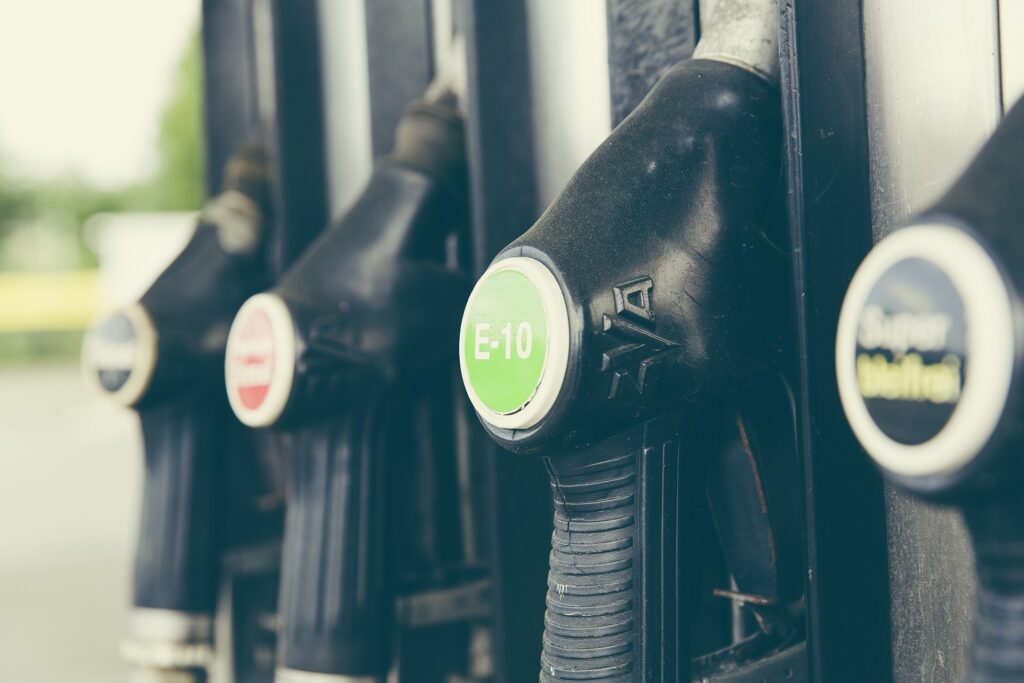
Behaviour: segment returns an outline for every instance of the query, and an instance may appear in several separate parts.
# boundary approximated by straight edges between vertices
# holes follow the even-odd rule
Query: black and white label
[[[858,324],[855,363],[858,388],[872,419],[885,434],[898,443],[920,444],[934,437],[948,422],[962,394],[966,363],[966,326],[963,300],[949,277],[933,263],[917,258],[909,258],[894,264],[878,280],[868,295]]]
[[[133,405],[139,401],[148,388],[153,375],[156,359],[156,333],[149,315],[141,305],[136,304],[105,317],[88,332],[84,341],[82,361],[87,380],[105,396],[123,405]]]
[[[974,235],[956,225],[924,223],[900,229],[880,242],[866,257],[849,285],[840,316],[836,341],[836,373],[841,402],[853,431],[868,454],[886,471],[909,478],[949,475],[965,467],[983,452],[1004,412],[1015,365],[1014,309],[1008,288],[996,260]]]
[[[89,349],[90,359],[97,379],[103,390],[114,393],[122,389],[129,380],[137,362],[138,350],[138,335],[131,320],[124,313],[118,313],[105,318],[93,332]]]

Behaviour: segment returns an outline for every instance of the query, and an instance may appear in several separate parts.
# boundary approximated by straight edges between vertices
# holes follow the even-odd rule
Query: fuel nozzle
[[[260,147],[241,148],[227,164],[223,191],[208,201],[185,248],[136,303],[102,318],[86,335],[81,362],[87,382],[110,400],[135,409],[140,415],[144,440],[145,470],[142,514],[134,573],[133,607],[128,638],[121,648],[127,660],[149,674],[202,682],[212,656],[214,611],[216,606],[220,557],[216,503],[218,468],[225,446],[223,434],[227,408],[220,383],[228,325],[244,299],[265,285],[262,251],[269,210],[268,164]]]
[[[459,346],[463,381],[484,427],[499,444],[517,453],[542,455],[551,478],[555,513],[540,680],[640,681],[660,677],[686,679],[679,603],[660,586],[675,583],[680,565],[679,487],[692,485],[683,474],[682,428],[695,405],[754,384],[778,370],[784,347],[787,260],[770,230],[770,206],[781,172],[781,112],[777,84],[777,8],[774,2],[718,2],[694,57],[668,71],[637,108],[588,159],[533,227],[499,253],[475,286],[464,313]]]
[[[469,280],[451,267],[450,250],[465,228],[467,207],[462,120],[446,93],[411,104],[399,125],[393,152],[378,162],[368,183],[353,207],[312,244],[272,290],[250,298],[238,313],[229,336],[225,373],[229,400],[239,420],[253,427],[273,427],[288,434],[291,456],[279,613],[277,681],[383,681],[392,662],[391,644],[397,524],[393,515],[395,482],[408,473],[412,422],[408,409],[419,388],[441,376],[452,377],[458,317],[469,288]]]
[[[268,165],[261,147],[243,147],[227,164],[223,191],[208,201],[201,213],[193,235],[183,251],[144,294],[138,302],[106,316],[90,329],[83,346],[82,363],[87,380],[109,399],[126,406],[154,404],[181,391],[191,391],[196,382],[217,386],[229,323],[242,302],[267,282],[261,254],[269,208]]]
[[[1024,244],[1020,230],[1024,214],[1024,102],[1016,103],[963,174],[935,205],[878,243],[860,265],[849,286],[840,315],[836,346],[836,371],[843,408],[856,437],[887,478],[915,496],[960,508],[973,540],[978,581],[969,680],[980,683],[1024,680],[1024,513],[1020,493],[1024,472],[1020,454],[1024,439],[1021,409],[1022,305],[1020,295],[1024,281]]]
[[[347,214],[302,255],[273,289],[247,300],[232,325],[225,369],[229,400],[239,420],[252,427],[295,424],[338,411],[336,401],[371,376],[375,381],[396,382],[434,367],[447,352],[441,340],[451,335],[450,312],[466,286],[445,264],[451,239],[465,222],[465,176],[462,122],[447,96],[433,101],[420,101],[410,106],[397,129],[395,150],[378,163],[364,192]]]

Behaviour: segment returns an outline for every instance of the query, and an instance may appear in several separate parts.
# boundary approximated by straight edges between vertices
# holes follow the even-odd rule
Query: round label
[[[262,310],[255,310],[241,321],[237,342],[232,348],[231,362],[233,366],[234,386],[241,404],[249,410],[255,410],[263,404],[269,390],[273,375],[274,363],[274,348],[273,329],[268,315]]]
[[[225,380],[230,404],[237,417],[248,426],[265,427],[275,423],[286,407],[292,388],[295,359],[295,332],[290,313],[281,298],[272,294],[259,294],[247,300],[236,316],[228,336],[225,358]]]
[[[1015,364],[1014,312],[1009,291],[996,263],[979,241],[959,227],[935,223],[905,227],[878,243],[861,264],[848,289],[841,311],[836,341],[836,373],[841,402],[855,435],[872,458],[887,471],[908,478],[948,475],[963,468],[981,453],[997,427],[1005,408]]]
[[[464,322],[466,330],[462,352],[465,358],[469,381],[480,400],[491,410],[500,414],[508,414],[520,410],[534,395],[542,377],[547,349],[547,328],[543,304],[536,288],[524,274],[512,269],[496,273],[482,281],[472,307],[467,309]]]
[[[901,444],[921,444],[936,436],[947,424],[962,394],[966,364],[966,322],[963,302],[949,276],[933,263],[917,258],[910,258],[898,262],[883,273],[869,293],[859,320],[854,361],[859,391],[874,422],[888,437]]]
[[[129,379],[137,361],[138,351],[138,336],[130,319],[124,313],[117,313],[103,320],[92,333],[89,353],[97,380],[103,390],[113,393],[123,388]]]
[[[124,405],[133,405],[139,401],[149,387],[156,361],[156,335],[148,313],[137,304],[106,317],[89,330],[83,344],[82,365],[88,381],[106,396]]]
[[[521,429],[534,425],[551,409],[564,377],[568,352],[568,318],[561,290],[553,275],[543,264],[533,259],[517,257],[500,261],[487,271],[477,284],[470,298],[463,318],[460,339],[460,358],[464,382],[475,407],[486,420],[498,427]]]

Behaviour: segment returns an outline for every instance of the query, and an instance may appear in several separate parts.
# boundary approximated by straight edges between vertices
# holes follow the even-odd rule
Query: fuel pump
[[[1024,206],[1024,102],[1017,103],[952,188],[935,205],[878,243],[861,264],[849,285],[840,315],[836,344],[836,370],[842,406],[857,438],[888,479],[914,495],[960,509],[972,538],[978,579],[968,678],[977,683],[1010,682],[1024,679],[1024,511],[1019,490],[1024,477],[1018,452],[1024,435],[1020,406],[1022,308],[1019,292],[1024,281],[1024,244],[1019,235]]]
[[[787,257],[770,229],[772,197],[780,177],[782,130],[777,78],[777,4],[771,1],[729,2],[714,3],[693,58],[674,67],[584,164],[533,227],[499,253],[474,288],[464,311],[459,346],[463,382],[484,427],[500,445],[524,457],[541,456],[550,476],[555,509],[540,680],[689,680],[684,589],[698,561],[689,555],[686,503],[699,494],[704,410],[777,373],[785,349]]]
[[[411,105],[398,127],[394,150],[379,162],[357,203],[310,247],[272,290],[252,297],[242,306],[230,330],[225,371],[229,400],[239,420],[252,427],[275,427],[288,442],[291,458],[278,623],[278,681],[383,681],[391,666],[396,588],[400,569],[415,563],[416,540],[405,537],[403,483],[416,476],[412,409],[418,395],[452,378],[458,315],[470,285],[452,266],[452,253],[467,221],[463,127],[456,98],[448,88],[433,87],[425,99]]]
[[[208,202],[185,249],[157,279],[137,303],[104,318],[88,332],[83,347],[82,363],[86,381],[110,400],[135,409],[140,416],[145,448],[143,505],[134,572],[133,604],[129,635],[121,650],[134,667],[184,681],[206,681],[205,669],[212,659],[213,625],[218,590],[222,527],[224,427],[229,416],[219,381],[230,319],[249,295],[265,286],[266,278],[262,249],[269,204],[267,162],[260,148],[246,146],[227,163],[223,191]]]

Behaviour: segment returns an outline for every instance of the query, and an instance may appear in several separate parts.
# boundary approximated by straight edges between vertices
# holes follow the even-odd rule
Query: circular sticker
[[[497,427],[524,430],[540,421],[552,407],[564,378],[568,357],[568,317],[561,289],[552,273],[540,262],[530,258],[516,257],[499,261],[483,275],[471,294],[463,319],[460,336],[460,362],[464,384],[475,407],[485,420]]]
[[[89,381],[105,395],[124,405],[133,405],[142,397],[149,385],[154,368],[156,355],[156,335],[149,317],[140,304],[109,315],[103,319],[88,332],[83,345],[83,369]]]
[[[901,444],[921,444],[936,436],[947,424],[962,394],[966,362],[966,324],[963,302],[948,275],[932,262],[917,258],[910,258],[895,263],[881,275],[868,295],[858,323],[855,362],[858,388],[873,421],[888,437]]]
[[[1002,415],[1013,371],[1014,357],[1013,313],[1008,291],[998,268],[982,245],[964,231],[948,225],[930,224],[907,227],[882,240],[863,262],[851,282],[841,311],[836,344],[837,381],[844,410],[859,441],[880,466],[896,474],[911,477],[947,474],[964,467],[983,449]]]
[[[273,331],[269,316],[262,310],[256,310],[244,319],[239,330],[237,342],[232,349],[232,361],[235,372],[235,389],[242,405],[249,410],[256,410],[263,404],[270,387],[274,366],[274,348]]]
[[[276,421],[285,408],[291,389],[294,363],[294,328],[286,306],[280,298],[271,294],[260,294],[251,298],[242,306],[233,323],[228,338],[225,361],[225,376],[230,405],[240,420],[251,426],[268,426]]]
[[[127,316],[121,312],[110,316],[101,322],[93,334],[90,352],[98,382],[104,390],[113,393],[121,389],[128,381],[134,368],[138,354],[138,336],[133,325]]]

